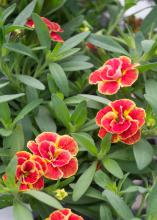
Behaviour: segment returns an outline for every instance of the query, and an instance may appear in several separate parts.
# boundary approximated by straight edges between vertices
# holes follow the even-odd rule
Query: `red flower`
[[[20,191],[23,191],[29,189],[34,189],[39,190],[43,188],[44,186],[43,174],[46,172],[47,168],[47,166],[45,162],[41,157],[33,155],[27,152],[23,151],[20,151],[16,153],[18,162],[17,166],[16,175],[16,182],[20,181]]]
[[[77,214],[72,213],[70,209],[62,209],[64,210],[59,210],[55,211],[51,214],[50,215],[47,219],[46,217],[46,220],[84,220],[81,216],[75,215]]]
[[[60,35],[56,34],[59,32],[59,33],[64,31],[63,30],[63,28],[62,30],[59,24],[55,22],[51,22],[51,21],[44,17],[41,17],[41,18],[48,28],[49,30],[50,36],[53,41],[62,42],[64,42]],[[31,19],[30,19],[26,22],[26,26],[31,28],[35,28],[35,25],[33,20]]]
[[[43,132],[43,133],[37,136],[34,143],[34,141],[29,141],[27,145],[27,146],[33,154],[41,156],[46,161],[47,165],[48,168],[46,174],[45,172],[45,177],[50,179],[55,180],[62,178],[68,178],[76,173],[78,168],[78,162],[75,156],[76,156],[77,152],[78,152],[78,148],[77,144],[73,138],[67,135],[65,135],[61,136],[55,133],[49,132]]]
[[[138,71],[135,67],[138,65],[136,64],[132,64],[130,58],[129,58],[125,56],[121,56],[121,57],[108,60],[104,65],[97,70],[91,73],[89,77],[89,83],[92,84],[98,84],[98,91],[103,94],[107,95],[111,95],[117,93],[121,86],[122,87],[128,87],[130,86],[137,80],[138,76]]]
[[[125,143],[129,145],[131,145],[135,143],[140,140],[141,134],[140,130],[143,125],[145,122],[145,109],[136,107],[135,103],[132,101],[128,99],[121,99],[111,102],[110,104],[99,111],[96,116],[96,122],[98,126],[100,126],[99,134],[98,134],[100,138],[103,138],[108,132],[113,134],[112,137],[112,142],[114,143],[120,141]]]

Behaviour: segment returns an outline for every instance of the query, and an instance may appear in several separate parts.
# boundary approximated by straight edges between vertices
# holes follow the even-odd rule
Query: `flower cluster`
[[[54,211],[52,214],[51,213],[49,217],[44,220],[84,220],[82,217],[75,214],[71,212],[71,210],[66,208],[66,209]]]
[[[98,91],[103,94],[107,95],[111,95],[117,93],[121,86],[122,87],[128,87],[130,86],[137,80],[138,76],[138,71],[136,68],[137,64],[132,64],[130,58],[129,58],[125,56],[122,56],[118,58],[113,58],[105,62],[105,64],[97,70],[91,73],[89,77],[89,83],[92,84],[98,84]]]
[[[44,132],[36,137],[35,141],[29,141],[27,146],[33,154],[25,151],[20,151],[16,153],[17,159],[17,166],[15,179],[16,183],[20,182],[19,190],[22,191],[29,189],[33,189],[40,190],[44,187],[44,177],[49,179],[56,180],[63,178],[68,178],[72,176],[77,172],[78,168],[78,162],[76,157],[78,150],[77,144],[73,138],[67,135],[61,136],[55,133],[51,132]],[[3,177],[4,182],[7,178],[6,173]]]
[[[145,110],[142,108],[138,108],[133,101],[126,99],[121,99],[112,102],[107,106],[102,109],[97,113],[96,118],[96,122],[99,127],[100,127],[99,134],[98,134],[100,138],[103,138],[108,132],[112,134],[112,142],[114,143],[120,141],[129,145],[131,145],[135,143],[140,140],[141,134],[140,130],[143,125],[144,125],[145,121]]]
[[[72,176],[77,172],[78,166],[78,162],[75,156],[77,155],[78,151],[78,146],[74,139],[71,137],[67,135],[63,135],[61,136],[55,133],[51,132],[44,132],[36,137],[35,141],[29,141],[27,145],[27,146],[31,152],[35,155],[37,155],[44,159],[47,165],[47,170],[45,173],[45,177],[53,180],[57,180],[61,178],[68,178]]]
[[[56,33],[60,33],[64,31],[63,30],[58,23],[54,22],[52,22],[46,18],[45,17],[41,17],[42,21],[45,23],[48,28],[50,35],[51,39],[54,41],[60,42],[64,42],[60,35]],[[36,27],[35,26],[34,21],[31,19],[30,19],[26,22],[26,26],[32,28]]]

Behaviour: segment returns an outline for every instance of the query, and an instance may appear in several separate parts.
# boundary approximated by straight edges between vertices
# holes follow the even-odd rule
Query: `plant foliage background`
[[[14,219],[32,220],[34,215],[36,219],[45,219],[53,210],[67,207],[85,218],[96,220],[110,220],[114,219],[133,220],[138,220],[142,219],[153,220],[157,219],[157,211],[156,207],[157,199],[157,151],[156,147],[157,143],[156,137],[157,133],[157,49],[156,20],[157,6],[155,1],[151,11],[143,21],[133,16],[124,19],[124,12],[138,2],[126,0],[124,7],[116,0],[95,0],[90,1],[82,0],[55,0],[13,1],[1,0],[0,5],[0,79],[0,160],[0,208],[14,205]],[[19,151],[28,151],[26,145],[29,140],[33,139],[39,134],[46,131],[56,132],[61,135],[67,134],[73,137],[79,145],[79,152],[77,156],[79,163],[79,169],[75,176],[69,178],[56,181],[45,180],[45,188],[41,191],[29,190],[25,192],[19,192],[14,180],[17,162],[14,155]],[[95,120],[96,113],[111,101],[124,98],[131,99],[140,107],[144,108],[146,112],[146,121],[142,131],[142,139],[132,146],[119,142],[113,145],[109,134],[101,141],[97,134],[98,130]],[[130,87],[120,89],[117,94],[110,96],[101,95],[95,86],[89,85],[88,80],[89,74],[101,66],[109,59],[123,55],[130,57],[133,63],[138,63],[139,76],[137,81]],[[64,32],[60,34],[64,40],[64,44],[51,41],[47,28],[40,15],[60,24]],[[64,189],[69,195],[62,200],[57,201],[56,189]],[[35,30],[26,26],[26,21],[31,17],[35,23]],[[2,177],[5,172],[9,177],[6,186]]]

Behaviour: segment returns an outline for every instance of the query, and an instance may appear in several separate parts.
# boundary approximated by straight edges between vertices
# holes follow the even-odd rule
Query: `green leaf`
[[[123,173],[120,167],[116,161],[112,159],[108,158],[107,158],[102,161],[104,166],[108,172],[109,172],[116,177],[120,179],[124,178],[123,177]]]
[[[76,184],[75,184],[72,197],[74,201],[78,201],[83,195],[86,192],[90,185],[92,181],[96,170],[97,162],[93,162],[91,166],[80,176]]]
[[[71,116],[71,121],[74,125],[78,126],[82,126],[85,122],[87,119],[87,105],[85,101],[84,101],[80,103],[79,103],[75,109],[72,115]]]
[[[13,208],[13,212],[14,220],[22,220],[20,219],[25,220],[33,220],[33,217],[31,212],[22,202],[15,200],[14,199]]]
[[[0,128],[0,135],[6,137],[12,134],[12,130],[10,129]]]
[[[156,182],[152,189],[148,197],[147,206],[147,215],[146,220],[156,220],[157,214],[157,210],[156,206],[157,202],[157,184]]]
[[[39,111],[36,117],[35,118],[37,124],[42,132],[46,131],[51,132],[56,132],[57,128],[56,129],[56,125],[53,119],[53,118],[47,108],[43,106],[40,106],[39,109]]]
[[[41,104],[43,100],[42,99],[39,99],[35,100],[27,104],[20,112],[15,119],[14,118],[13,124],[15,124],[19,121],[21,120],[33,110]]]
[[[70,116],[69,111],[65,103],[60,98],[55,95],[52,95],[52,102],[54,111],[57,118],[58,119],[68,128],[69,128]]]
[[[95,174],[94,179],[95,183],[99,186],[104,189],[111,183],[112,183],[111,179],[109,178],[107,174],[105,174],[102,170],[98,170]]]
[[[19,93],[21,94],[6,95],[4,95],[0,96],[0,103],[6,102],[16,99],[25,95],[24,93]]]
[[[41,46],[43,46],[47,48],[48,49],[50,49],[51,44],[51,40],[48,28],[45,23],[41,20],[40,16],[34,13],[32,17],[33,17],[33,20],[35,24],[35,29],[37,33]]]
[[[92,119],[85,124],[84,125],[81,129],[81,132],[86,132],[95,130],[99,127],[96,125],[95,119],[96,118]]]
[[[47,205],[52,207],[56,209],[61,209],[63,208],[59,201],[54,198],[51,196],[41,191],[30,190],[23,193],[29,195],[42,202],[43,203],[47,204]]]
[[[87,37],[90,33],[91,32],[82,32],[84,33],[80,33],[72,37],[65,41],[59,51],[61,52],[66,51],[76,46],[77,45]]]
[[[13,24],[16,25],[24,25],[29,17],[30,17],[34,9],[36,4],[36,0],[33,0],[31,3],[27,4],[27,5],[18,15],[15,19]]]
[[[111,101],[105,98],[99,96],[93,95],[84,94],[80,94],[80,96],[84,97],[84,98],[98,102],[103,104],[107,104],[108,106],[109,102],[111,102]]]
[[[133,150],[137,166],[139,170],[141,170],[148,166],[151,162],[153,158],[153,151],[152,147],[146,140],[142,139],[140,141],[133,146]]]
[[[68,80],[66,75],[64,71],[60,65],[56,63],[52,63],[49,65],[49,69],[55,82],[57,86],[64,95],[67,96],[69,95],[69,89]]]
[[[124,220],[128,219],[126,220],[128,220],[134,217],[133,214],[129,208],[123,200],[122,198],[121,198],[113,192],[109,191],[110,190],[105,190],[103,193],[103,194],[107,199],[110,204],[118,215]]]
[[[153,109],[154,112],[157,113],[157,104],[156,106],[157,100],[157,95],[156,97],[157,91],[157,82],[152,79],[148,80],[147,80],[145,84],[145,88],[146,94],[144,96],[147,101]]]
[[[61,7],[63,6],[66,1],[67,0],[45,0],[44,3],[43,13],[47,16],[48,15],[52,14],[53,13]]]
[[[109,152],[111,145],[111,136],[113,136],[109,133],[108,132],[106,136],[105,134],[105,136],[101,142],[100,148],[100,152],[99,152],[98,156],[100,159],[104,159],[102,158]]]
[[[153,27],[153,30],[157,25],[156,15],[157,7],[157,6],[154,6],[153,11],[152,9],[148,15],[147,15],[143,21],[141,28],[142,32],[145,34],[149,33]]]
[[[75,138],[79,145],[88,150],[90,154],[94,155],[92,156],[97,156],[97,149],[95,145],[94,141],[91,136],[86,133],[72,133],[72,136]]]
[[[93,67],[93,64],[89,63],[90,62],[75,61],[68,61],[70,62],[61,63],[61,65],[65,72],[66,71],[73,71],[82,70],[89,69]]]
[[[157,62],[153,62],[155,63],[148,63],[143,65],[137,66],[138,70],[141,72],[147,71],[150,70],[154,70],[152,69],[157,68]]]
[[[5,182],[6,186],[11,190],[15,190],[17,189],[17,185],[15,181],[15,177],[17,164],[17,158],[15,154],[14,156],[9,163],[6,169],[6,174],[7,178]]]
[[[10,109],[8,103],[0,103],[0,120],[5,127],[6,127],[10,124],[11,124],[12,119],[11,118],[11,114]]]
[[[149,52],[150,51],[152,47],[155,42],[154,40],[143,40],[141,43],[142,47],[144,52]]]
[[[14,52],[19,53],[23,55],[29,56],[30,57],[37,61],[37,58],[29,47],[24,45],[25,44],[19,43],[5,43],[3,46],[9,50]]]
[[[118,43],[110,37],[109,36],[105,36],[92,34],[91,35],[88,39],[88,43],[89,42],[98,47],[105,49],[105,50],[117,53],[128,55],[128,52]]]
[[[15,3],[11,5],[3,11],[0,17],[0,23],[2,23],[3,24],[10,15],[11,14],[12,14],[16,7],[16,3]]]
[[[112,213],[110,209],[104,204],[103,204],[101,205],[100,206],[100,220],[113,220]]]
[[[6,83],[2,83],[0,84],[0,88],[2,88],[8,85],[10,83],[8,82],[4,82]]]
[[[37,79],[33,77],[26,75],[16,75],[16,78],[21,82],[24,84],[39,90],[45,90],[45,85],[42,83]]]

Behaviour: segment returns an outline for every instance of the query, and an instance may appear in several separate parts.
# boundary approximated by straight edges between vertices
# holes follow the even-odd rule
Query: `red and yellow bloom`
[[[16,182],[19,182],[20,180],[20,190],[24,190],[31,189],[41,190],[44,186],[44,181],[43,176],[47,169],[47,167],[46,163],[41,157],[33,155],[25,151],[20,151],[16,153],[18,162],[16,172]]]
[[[64,41],[58,33],[64,32],[63,31],[63,30],[58,23],[54,22],[52,22],[46,18],[45,17],[41,17],[42,21],[45,23],[49,30],[50,36],[53,41],[61,42],[65,42]],[[35,26],[34,21],[31,19],[30,19],[26,22],[26,26],[32,28],[36,27]]]
[[[35,141],[29,141],[27,145],[27,146],[33,154],[37,155],[43,158],[46,162],[47,166],[47,170],[44,175],[45,175],[45,177],[50,179],[55,180],[62,178],[68,178],[76,173],[78,168],[78,162],[75,156],[77,155],[78,150],[78,146],[74,139],[71,137],[67,135],[63,135],[61,136],[55,133],[51,132],[44,132],[42,133],[36,137]]]
[[[84,220],[82,217],[76,214],[72,213],[70,209],[62,209],[64,210],[59,210],[55,211],[51,214],[50,215],[49,217],[44,220]]]
[[[100,129],[98,134],[100,138],[103,138],[108,132],[112,134],[112,142],[114,143],[120,141],[125,143],[129,145],[131,145],[135,143],[140,140],[141,134],[140,130],[143,125],[144,125],[145,121],[145,109],[136,107],[135,103],[132,101],[128,99],[121,99],[112,102],[107,106],[102,109],[97,113],[96,118],[96,122]]]
[[[130,58],[129,58],[125,56],[121,56],[118,58],[113,58],[106,61],[104,65],[97,70],[91,73],[89,77],[89,83],[92,84],[98,84],[98,91],[103,94],[107,95],[111,95],[117,93],[121,86],[122,87],[128,87],[130,86],[137,80],[138,76],[138,71],[136,68],[137,64],[132,64]]]

